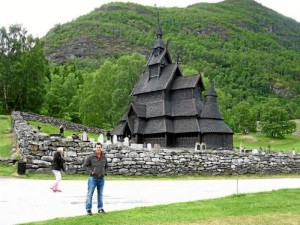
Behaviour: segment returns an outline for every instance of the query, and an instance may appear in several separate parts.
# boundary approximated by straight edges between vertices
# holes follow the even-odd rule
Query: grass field
[[[300,135],[298,134],[294,134],[286,136],[284,139],[272,139],[262,134],[248,134],[250,135],[235,134],[234,137],[234,147],[239,148],[240,145],[242,145],[247,149],[259,149],[260,146],[263,150],[280,151],[289,151],[295,150],[296,152],[300,152]]]
[[[13,140],[13,135],[11,131],[11,116],[7,115],[0,115],[0,157],[10,157],[11,155],[11,151]]]
[[[241,134],[234,134],[233,140],[234,144],[234,147],[239,148],[240,145],[242,145],[247,149],[259,149],[260,147],[264,150],[279,151],[289,151],[295,150],[296,152],[300,152],[300,119],[298,119],[293,121],[297,122],[296,123],[296,130],[293,134],[289,135],[282,139],[276,139],[268,137],[263,134],[253,134],[253,133],[245,135]]]
[[[36,121],[28,121],[28,123],[36,128],[39,126],[41,126],[42,127],[41,132],[48,134],[59,134],[59,128],[60,127],[49,124]],[[77,134],[80,138],[81,134],[79,131],[65,129],[64,134],[65,137],[71,136],[73,134]],[[94,138],[92,139],[97,140],[100,134],[90,133],[88,134],[89,138]]]
[[[104,214],[96,214],[92,216],[80,216],[68,218],[60,218],[42,222],[28,223],[39,225],[45,224],[50,225],[62,225],[85,224],[94,225],[98,224],[113,225],[174,225],[200,225],[204,224],[213,225],[236,225],[240,224],[273,225],[296,225],[300,224],[300,189],[285,189],[276,191],[251,194],[245,194],[235,195],[227,197],[215,199],[173,204],[148,207],[143,207],[127,210],[115,211]]]

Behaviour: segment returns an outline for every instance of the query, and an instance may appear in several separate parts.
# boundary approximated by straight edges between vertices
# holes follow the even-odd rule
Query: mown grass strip
[[[253,194],[244,194],[209,200],[205,200],[183,203],[164,205],[149,207],[142,207],[128,210],[107,212],[106,214],[96,214],[92,216],[82,216],[67,218],[59,218],[42,222],[28,223],[29,224],[65,225],[78,224],[85,224],[94,225],[98,224],[113,225],[119,224],[126,225],[161,225],[170,224],[174,225],[185,224],[191,225],[192,224],[284,224],[285,219],[288,218],[289,224],[299,224],[300,218],[300,189],[285,189],[277,191],[257,193]]]

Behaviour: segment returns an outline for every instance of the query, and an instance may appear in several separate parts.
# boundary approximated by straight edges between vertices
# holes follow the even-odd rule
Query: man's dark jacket
[[[89,175],[96,178],[100,178],[104,177],[107,173],[107,167],[108,167],[107,163],[107,159],[105,155],[101,151],[101,156],[100,161],[97,157],[96,153],[94,153],[88,156],[85,161],[84,165],[86,168]]]

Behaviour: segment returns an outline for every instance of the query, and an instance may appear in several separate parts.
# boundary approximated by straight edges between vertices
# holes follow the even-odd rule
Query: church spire
[[[157,19],[157,23],[156,38],[157,36],[156,41],[153,47],[154,49],[158,48],[162,48],[162,50],[165,46],[162,39],[163,34],[160,26],[160,19],[159,10],[158,8]]]
[[[201,118],[212,119],[218,119],[223,120],[223,118],[221,114],[217,103],[217,99],[218,97],[216,92],[214,82],[211,78],[210,83],[210,87],[207,92],[205,96],[205,100],[203,108],[201,115]]]

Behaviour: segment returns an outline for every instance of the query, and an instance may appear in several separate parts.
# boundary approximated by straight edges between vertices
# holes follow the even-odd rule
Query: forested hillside
[[[45,114],[67,118],[90,125],[111,127],[115,125],[130,101],[129,95],[142,70],[142,66],[147,60],[141,56],[148,57],[154,42],[159,10],[161,26],[165,43],[169,40],[169,49],[173,61],[179,53],[181,67],[185,75],[194,75],[200,71],[208,89],[208,78],[213,78],[219,97],[219,104],[224,117],[228,123],[236,132],[248,130],[255,131],[257,127],[256,121],[262,121],[276,117],[276,123],[289,119],[300,118],[300,23],[279,14],[251,0],[227,0],[216,4],[200,3],[184,8],[158,8],[129,3],[112,3],[104,5],[99,8],[68,23],[57,25],[43,38],[45,54],[52,63],[50,80],[46,87],[45,102],[41,111]],[[66,89],[70,92],[63,96],[63,107],[58,95]],[[98,108],[91,103],[101,102],[104,106]],[[67,80],[68,82],[63,89],[60,85]],[[129,67],[130,59],[135,61]],[[76,89],[71,89],[73,81]],[[135,52],[139,55],[130,55]],[[105,89],[104,84],[110,87]]]

